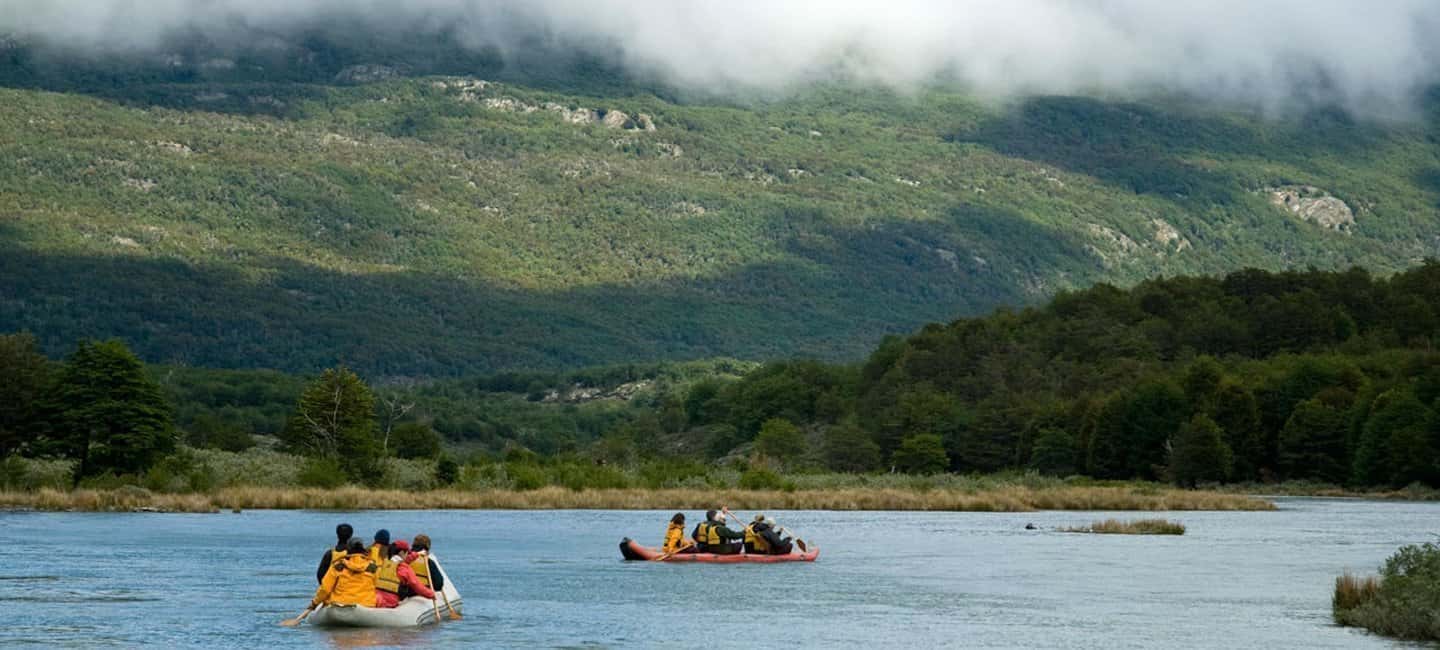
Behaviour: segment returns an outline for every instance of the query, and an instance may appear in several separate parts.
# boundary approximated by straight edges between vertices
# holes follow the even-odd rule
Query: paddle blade
[[[297,618],[288,619],[284,620],[279,623],[280,626],[292,628],[299,626],[301,622],[301,618],[295,617]]]
[[[459,620],[463,618],[461,614],[457,611],[453,609],[449,609],[449,618],[452,620]]]
[[[808,552],[808,548],[805,542],[800,539],[795,540],[796,544],[802,552]]]

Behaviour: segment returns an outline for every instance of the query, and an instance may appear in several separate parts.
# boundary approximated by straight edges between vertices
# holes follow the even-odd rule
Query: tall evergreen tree
[[[1173,441],[1170,463],[1170,471],[1175,482],[1183,486],[1194,487],[1199,481],[1225,481],[1229,476],[1232,460],[1231,451],[1225,443],[1219,426],[1202,413],[1180,427]]]
[[[377,433],[374,396],[368,386],[353,372],[342,366],[326,370],[304,390],[282,436],[291,449],[319,459],[335,461],[349,480],[371,483],[379,479],[378,462],[382,452]]]
[[[880,465],[881,457],[880,447],[852,416],[828,428],[825,433],[824,448],[825,462],[832,471],[847,472],[866,472],[874,470]]]
[[[27,443],[40,433],[40,411],[37,407],[51,380],[51,364],[39,351],[37,339],[28,332],[9,335],[0,335],[0,458],[24,449]]]
[[[61,444],[67,455],[77,460],[76,480],[104,472],[135,473],[144,471],[160,456],[173,450],[175,443],[172,426],[172,410],[159,385],[148,375],[142,362],[119,339],[102,342],[81,341],[65,362],[51,395],[48,409],[52,415],[51,437]]]
[[[1362,427],[1360,441],[1355,454],[1353,475],[1356,482],[1367,485],[1383,485],[1400,486],[1410,482],[1430,478],[1436,460],[1434,447],[1429,442],[1428,425],[1431,414],[1427,408],[1419,402],[1408,388],[1395,388],[1379,395],[1371,405],[1369,415]]]
[[[1074,460],[1076,443],[1074,436],[1064,429],[1048,426],[1037,433],[1030,456],[1029,466],[1040,473],[1057,476],[1067,476],[1075,472]]]
[[[1334,483],[1343,483],[1348,479],[1349,469],[1346,460],[1346,441],[1350,417],[1349,409],[1354,396],[1340,389],[1331,389],[1313,399],[1299,403],[1280,434],[1279,468],[1286,479],[1310,479]]]

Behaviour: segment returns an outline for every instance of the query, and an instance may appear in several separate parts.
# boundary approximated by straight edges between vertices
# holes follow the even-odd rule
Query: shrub
[[[933,474],[945,471],[950,464],[940,435],[931,434],[918,434],[906,437],[892,455],[892,461],[898,470],[913,474]]]
[[[518,490],[534,490],[548,485],[548,479],[545,472],[539,465],[527,462],[513,463],[506,462],[505,470],[510,480],[512,488]]]
[[[770,470],[758,467],[749,469],[742,473],[739,480],[739,488],[749,490],[779,490],[785,488],[785,483],[778,474]]]
[[[455,484],[459,477],[460,468],[457,462],[450,457],[446,456],[437,461],[435,472],[435,480],[438,485],[445,486],[449,486]]]
[[[437,458],[442,450],[440,435],[428,425],[416,422],[407,422],[395,426],[391,434],[390,445],[395,456],[404,459]]]
[[[62,490],[66,489],[72,484],[75,462],[68,460],[49,460],[31,459],[13,455],[0,462],[0,488],[11,490],[32,491],[47,488]]]
[[[781,418],[773,418],[763,422],[756,440],[756,447],[760,453],[767,457],[786,463],[792,462],[806,451],[806,441],[803,432],[791,421]]]
[[[709,471],[705,465],[694,461],[672,460],[647,462],[638,469],[638,477],[640,484],[644,487],[651,489],[682,487],[704,487]]]
[[[434,464],[427,460],[410,460],[394,458],[387,458],[382,460],[380,464],[381,472],[380,487],[410,491],[427,490],[433,488],[434,476]]]
[[[1440,547],[1433,543],[1404,546],[1387,560],[1381,570],[1379,578],[1359,579],[1346,575],[1337,580],[1336,589],[1332,602],[1334,619],[1341,625],[1358,626],[1379,634],[1413,640],[1440,640]]]
[[[297,478],[298,483],[304,487],[335,488],[345,484],[347,478],[338,460],[326,458],[315,458],[306,462]]]
[[[585,489],[614,489],[630,487],[631,481],[622,471],[607,465],[598,465],[573,462],[560,464],[554,467],[554,478],[552,482],[577,491]]]
[[[240,453],[211,449],[192,449],[188,451],[199,463],[211,469],[217,487],[246,486],[271,487],[288,487],[301,484],[300,476],[305,466],[305,459],[299,456],[258,448],[253,448]]]

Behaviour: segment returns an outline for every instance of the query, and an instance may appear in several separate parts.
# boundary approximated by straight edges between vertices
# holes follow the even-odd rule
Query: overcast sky
[[[942,76],[986,94],[1188,92],[1271,108],[1319,99],[1378,114],[1405,110],[1418,88],[1438,81],[1440,0],[887,0],[869,3],[842,0],[177,0],[0,0],[0,30],[34,36],[91,53],[163,49],[165,36],[181,28],[197,28],[219,39],[258,28],[281,34],[347,18],[381,29],[425,31],[454,26],[471,46],[500,46],[511,58],[536,55],[519,44],[526,36],[608,57],[634,71],[679,85],[720,91],[781,88],[837,73],[903,87]]]

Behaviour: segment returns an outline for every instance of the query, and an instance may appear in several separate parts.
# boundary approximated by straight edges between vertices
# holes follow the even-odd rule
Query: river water
[[[1434,539],[1440,504],[1280,498],[1281,511],[1260,513],[1157,513],[1188,525],[1183,537],[1065,534],[1053,528],[1138,513],[1070,512],[1011,513],[769,512],[823,550],[817,563],[729,566],[622,562],[616,544],[626,535],[657,545],[670,512],[617,511],[253,512],[205,515],[0,513],[0,543],[13,560],[0,569],[0,648],[47,643],[73,646],[348,647],[435,645],[538,647],[652,647],[691,644],[737,647],[963,647],[978,648],[1397,647],[1393,642],[1331,624],[1329,605],[1334,576],[1345,570],[1372,571],[1400,545]],[[276,625],[303,610],[315,587],[314,568],[341,520],[367,535],[381,526],[404,538],[425,531],[465,599],[465,619],[422,630],[336,632]]]

